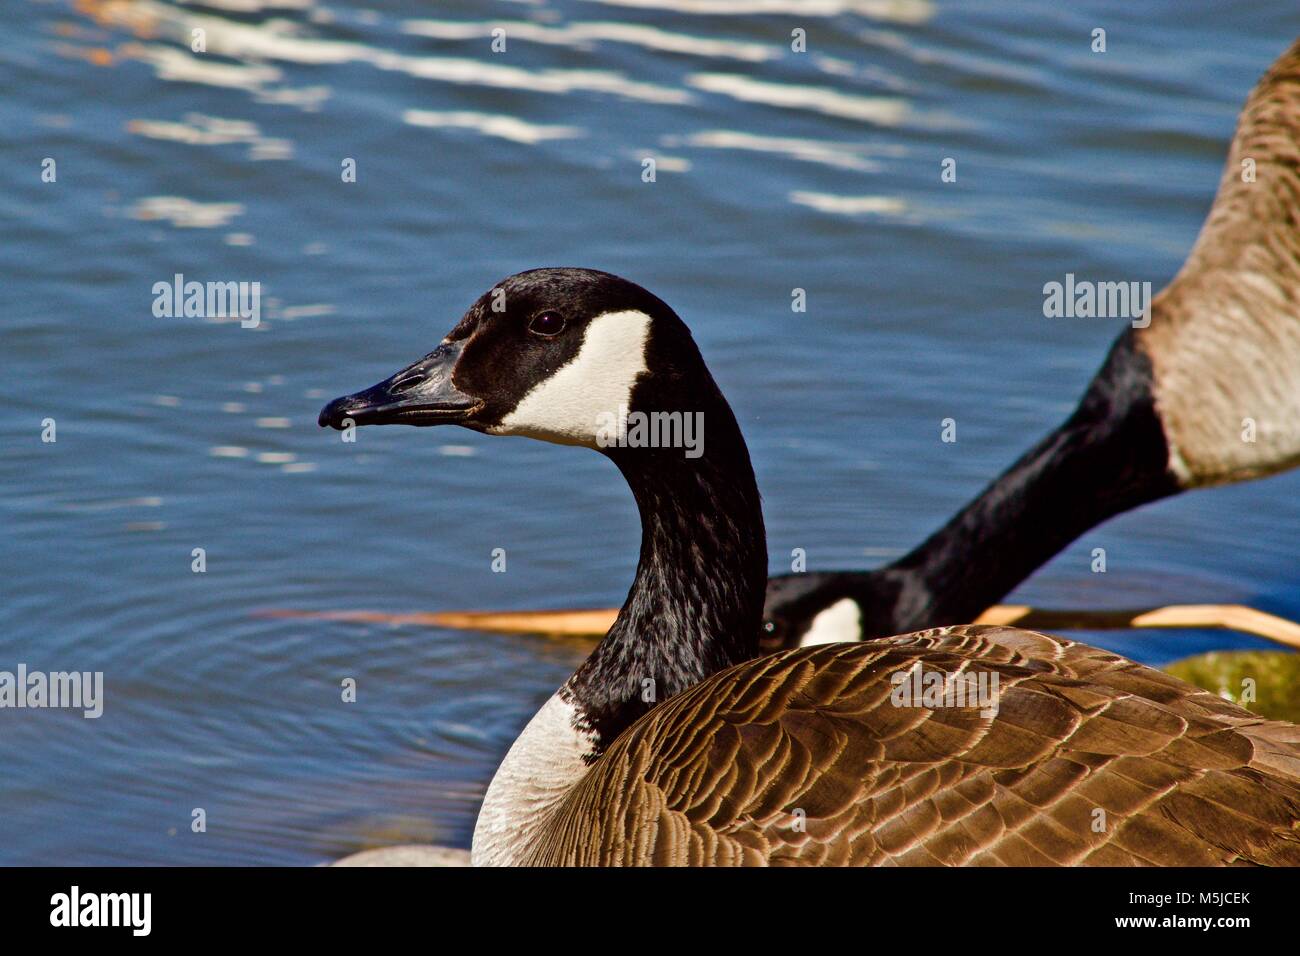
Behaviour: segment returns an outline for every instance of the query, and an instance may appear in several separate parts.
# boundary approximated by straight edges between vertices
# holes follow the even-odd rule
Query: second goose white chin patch
[[[861,640],[861,609],[857,602],[850,598],[844,598],[817,614],[808,630],[800,640],[800,647],[843,642],[855,642]]]
[[[596,447],[601,422],[626,413],[637,377],[646,370],[645,350],[651,319],[645,312],[630,310],[599,314],[588,323],[581,348],[571,360],[534,387],[500,423],[488,429],[493,434],[526,436],[558,443]]]

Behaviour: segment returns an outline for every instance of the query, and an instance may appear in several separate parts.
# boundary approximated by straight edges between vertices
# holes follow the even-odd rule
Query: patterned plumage
[[[1300,727],[1261,719],[1207,692],[1113,654],[1060,638],[1005,627],[955,626],[862,644],[844,644],[784,652],[730,668],[664,704],[619,739],[569,796],[522,862],[546,865],[1212,865],[1242,863],[1300,865]],[[1000,675],[997,717],[982,717],[978,708],[895,707],[889,676],[916,667],[946,674],[988,672]]]

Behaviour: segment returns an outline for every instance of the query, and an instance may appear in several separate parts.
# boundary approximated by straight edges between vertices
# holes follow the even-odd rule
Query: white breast
[[[583,758],[595,750],[592,737],[575,729],[575,708],[557,692],[540,709],[513,744],[490,783],[477,820],[472,841],[471,860],[473,866],[507,866],[516,864],[548,821],[551,813],[588,770]]]

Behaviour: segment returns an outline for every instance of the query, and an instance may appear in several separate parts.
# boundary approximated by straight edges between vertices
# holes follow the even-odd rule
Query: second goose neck
[[[1081,535],[1112,516],[1182,490],[1169,468],[1169,448],[1151,390],[1151,363],[1129,332],[1118,340],[1072,416],[1001,475],[982,494],[912,552],[878,573],[901,588],[892,624],[896,632],[972,620]]]

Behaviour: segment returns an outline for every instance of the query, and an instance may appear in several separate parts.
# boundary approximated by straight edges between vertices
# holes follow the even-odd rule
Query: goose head
[[[684,323],[664,302],[634,283],[608,273],[576,268],[547,268],[515,274],[483,294],[432,352],[371,388],[333,400],[320,412],[320,425],[343,430],[355,424],[459,425],[488,434],[521,436],[596,449],[615,462],[634,494],[642,520],[642,547],[635,580],[619,616],[593,654],[566,685],[560,705],[577,715],[566,723],[582,728],[575,751],[592,758],[653,705],[757,653],[767,560],[761,502],[740,428]]]
[[[871,571],[839,571],[790,573],[771,577],[767,585],[760,645],[766,650],[868,640],[933,626],[935,597],[923,578],[911,569],[890,565]]]
[[[342,429],[351,424],[459,425],[487,434],[523,436],[604,450],[614,446],[629,413],[671,397],[679,404],[716,390],[685,325],[665,303],[636,284],[608,273],[579,268],[545,268],[514,274],[483,294],[433,351],[378,384],[330,402],[319,414],[320,426]]]
[[[760,644],[766,651],[819,644],[862,640],[866,635],[868,622],[864,620],[864,609],[857,596],[860,590],[850,573],[804,573],[772,576],[767,585]]]

